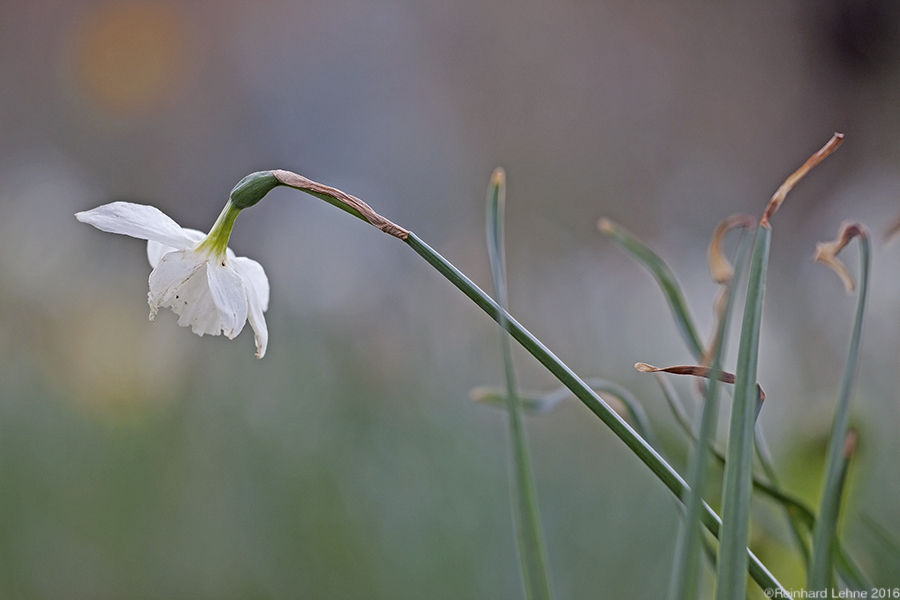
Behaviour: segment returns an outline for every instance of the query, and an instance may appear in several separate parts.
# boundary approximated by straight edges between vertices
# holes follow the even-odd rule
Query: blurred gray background
[[[168,310],[148,323],[146,245],[79,224],[72,214],[115,199],[154,204],[186,227],[208,230],[238,179],[259,169],[285,168],[359,196],[387,217],[416,232],[482,286],[489,286],[483,227],[484,194],[493,167],[508,171],[508,257],[512,313],[579,373],[616,380],[638,393],[675,465],[682,465],[685,444],[652,377],[632,370],[636,360],[662,365],[690,363],[659,290],[643,269],[597,232],[596,220],[608,215],[650,243],[675,269],[705,336],[709,333],[715,289],[706,272],[705,248],[716,222],[736,211],[759,214],[777,185],[837,130],[847,134],[846,144],[799,185],[776,216],[759,377],[769,397],[760,419],[788,488],[816,504],[823,451],[855,306],[834,275],[810,260],[816,241],[832,239],[843,218],[861,219],[876,232],[872,293],[853,414],[861,437],[843,522],[848,547],[877,584],[899,585],[900,559],[882,536],[900,540],[898,446],[900,363],[900,247],[881,244],[880,232],[900,211],[900,14],[888,1],[756,2],[503,1],[107,2],[37,0],[2,5],[0,26],[0,597],[13,599],[200,598],[521,598],[508,496],[507,431],[504,413],[468,401],[470,387],[502,382],[498,335],[493,323],[403,244],[311,197],[281,189],[240,216],[230,246],[265,265],[272,286],[268,355],[257,362],[249,329],[234,341],[191,335]],[[670,572],[679,512],[668,492],[591,413],[574,401],[528,424],[556,597],[661,597]],[[753,546],[787,586],[803,586],[781,514],[763,499],[758,507]],[[533,360],[518,354],[522,386],[548,390],[556,384]],[[853,245],[844,258],[857,270]]]

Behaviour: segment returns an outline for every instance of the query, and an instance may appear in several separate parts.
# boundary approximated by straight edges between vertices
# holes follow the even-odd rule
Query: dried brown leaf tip
[[[505,170],[501,167],[497,167],[492,173],[490,181],[491,186],[496,187],[501,187],[506,185],[506,179]]]
[[[785,180],[775,193],[768,204],[760,221],[760,226],[768,227],[769,220],[782,204],[786,196],[799,181],[813,168],[837,149],[844,140],[844,135],[840,133],[835,133],[829,141],[818,151],[809,158],[804,164]]]
[[[725,311],[730,285],[734,275],[733,267],[723,251],[724,238],[729,231],[736,228],[750,228],[756,224],[755,218],[750,215],[738,213],[730,216],[725,219],[716,227],[708,249],[708,261],[710,273],[713,280],[721,286],[714,301],[714,310],[717,325],[713,329],[714,338],[707,347],[700,360],[701,365],[709,365],[718,342],[715,338],[719,323],[723,317]]]
[[[614,222],[609,219],[604,217],[600,219],[597,223],[598,229],[606,235],[611,235],[615,232],[616,226]]]
[[[854,237],[867,238],[869,234],[867,228],[863,225],[855,222],[846,221],[840,225],[837,239],[830,242],[821,242],[817,244],[813,260],[825,264],[837,273],[843,283],[848,294],[855,290],[855,283],[847,268],[837,257],[840,252]]]
[[[709,379],[711,374],[711,368],[706,366],[697,366],[687,365],[659,368],[646,363],[638,362],[634,365],[638,371],[650,373],[655,373],[660,372],[681,375],[687,375]],[[720,370],[718,380],[724,383],[731,384],[735,384],[735,374]],[[762,388],[757,384],[760,401],[764,401],[766,396]]]
[[[724,285],[729,283],[733,276],[733,268],[723,251],[724,236],[731,230],[739,227],[748,228],[755,226],[755,218],[750,215],[738,213],[728,217],[719,224],[713,234],[708,250],[708,260],[711,277],[717,283]]]
[[[858,437],[859,437],[857,429],[851,427],[848,431],[845,440],[843,450],[843,455],[845,460],[849,460],[855,453],[858,443]]]

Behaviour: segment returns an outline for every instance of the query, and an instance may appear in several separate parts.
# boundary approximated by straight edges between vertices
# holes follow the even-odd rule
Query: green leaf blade
[[[672,600],[693,600],[699,596],[700,560],[704,540],[702,528],[703,493],[706,488],[715,430],[718,419],[719,378],[722,368],[724,349],[727,343],[727,333],[734,301],[734,288],[740,277],[743,267],[746,245],[741,245],[734,275],[728,287],[726,304],[715,335],[715,346],[699,431],[689,466],[688,481],[690,488],[686,502],[687,511],[684,518],[682,534],[677,552],[672,587]]]
[[[529,450],[527,443],[517,385],[509,336],[506,331],[505,312],[507,305],[507,294],[504,229],[505,189],[505,176],[502,169],[496,169],[493,174],[488,192],[486,225],[489,258],[498,305],[505,310],[499,315],[502,353],[506,384],[507,407],[509,422],[513,479],[512,484],[513,508],[518,547],[526,599],[531,600],[550,600],[552,596],[548,572],[546,553],[542,532]]]
[[[694,357],[699,360],[702,356],[704,346],[699,335],[693,318],[690,313],[681,288],[673,273],[666,263],[652,250],[627,230],[619,225],[607,219],[602,219],[598,224],[600,231],[609,236],[624,250],[630,254],[646,268],[657,282],[664,294],[674,318],[680,334]]]
[[[825,589],[831,585],[838,522],[848,460],[844,448],[849,428],[849,401],[858,368],[860,340],[868,291],[870,264],[870,241],[868,236],[859,236],[860,248],[860,283],[857,305],[847,359],[842,377],[837,406],[830,436],[825,468],[826,475],[818,517],[813,535],[812,559],[808,579],[809,589]]]
[[[757,230],[752,254],[736,372],[735,390],[731,414],[723,489],[722,534],[720,538],[716,596],[717,600],[743,600],[746,596],[747,545],[749,538],[750,504],[752,493],[752,464],[755,420],[757,404],[757,373],[759,342],[767,266],[771,239],[771,228],[761,225]]]

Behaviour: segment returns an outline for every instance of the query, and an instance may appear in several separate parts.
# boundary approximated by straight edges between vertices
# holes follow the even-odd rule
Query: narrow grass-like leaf
[[[523,412],[530,415],[541,415],[552,411],[571,395],[568,389],[562,388],[546,394],[519,390],[515,396]],[[498,388],[481,386],[471,389],[468,395],[472,401],[495,407],[504,411],[508,410],[508,404],[509,400],[506,391]]]
[[[621,247],[647,268],[659,285],[665,296],[682,337],[694,357],[699,360],[704,351],[703,345],[685,300],[680,286],[668,265],[654,252],[650,248],[621,226],[608,219],[601,219],[598,223],[600,231],[609,236]]]
[[[771,198],[760,220],[752,254],[736,372],[735,392],[732,407],[723,488],[723,528],[720,540],[716,596],[717,600],[742,600],[746,594],[746,556],[744,551],[749,538],[750,504],[752,492],[752,463],[755,421],[762,399],[755,394],[758,361],[759,339],[771,234],[770,220],[793,188],[806,174],[839,147],[845,136],[836,132],[829,141],[786,179]]]
[[[662,390],[665,399],[674,417],[676,422],[687,435],[692,442],[696,442],[696,434],[691,423],[691,419],[681,398],[669,381],[660,373],[655,373],[657,382]]]
[[[895,562],[900,563],[900,544],[897,539],[890,535],[887,527],[877,521],[868,514],[864,514],[860,517],[862,521],[874,536],[886,548],[888,555],[892,557]]]
[[[752,485],[753,436],[757,404],[757,372],[759,340],[766,274],[772,229],[767,225],[759,225],[752,253],[736,371],[735,393],[732,405],[723,488],[722,531],[720,538],[716,596],[717,600],[743,600],[746,595],[747,544],[749,536],[750,505]]]
[[[846,551],[842,545],[839,538],[835,536],[833,554],[834,568],[841,582],[849,589],[859,592],[872,590],[875,586],[862,571],[852,558]],[[846,476],[846,467],[844,476]]]
[[[614,400],[620,402],[620,406],[612,406],[617,413],[626,415],[635,431],[653,447],[658,448],[652,433],[647,414],[641,404],[631,392],[617,383],[605,379],[592,378],[584,380],[592,390],[614,396]],[[546,393],[518,391],[517,396],[520,405],[526,413],[535,415],[544,414],[553,410],[565,399],[575,397],[567,387],[562,387]],[[506,410],[508,400],[505,392],[496,388],[486,387],[477,387],[468,392],[471,400]]]
[[[718,420],[719,389],[724,350],[727,342],[727,332],[735,296],[733,290],[743,268],[745,250],[742,244],[734,272],[721,280],[728,281],[727,296],[712,346],[712,364],[708,374],[709,380],[706,390],[700,428],[688,468],[688,484],[690,488],[685,504],[687,509],[683,524],[682,532],[676,552],[671,595],[672,600],[692,600],[698,597],[700,577],[700,559],[704,534],[701,523],[703,496],[707,483],[709,471],[710,449],[715,436],[715,430]]]
[[[816,518],[811,508],[800,499],[787,493],[780,489],[777,484],[764,481],[754,475],[753,482],[754,489],[774,501],[782,505],[787,513],[796,520],[801,530],[811,534],[814,527]],[[711,450],[712,455],[723,468],[726,462],[725,456],[713,446]],[[688,436],[696,443],[697,438],[691,429],[689,423],[679,421]],[[672,392],[671,388],[668,393]]]
[[[781,505],[786,515],[794,538],[808,568],[809,564],[810,550],[807,538],[811,537],[816,521],[815,513],[804,501],[786,492],[782,489],[760,432],[757,427],[755,449],[768,481],[763,481],[754,474],[753,481],[754,490]],[[842,547],[839,539],[836,539],[836,568],[843,581],[852,589],[859,590],[871,589],[873,585]],[[696,443],[697,439],[680,397],[668,381],[660,373],[656,373],[658,382],[679,426],[692,442]],[[711,453],[723,468],[726,462],[725,456],[712,445]],[[900,558],[900,545],[896,551]]]
[[[832,510],[835,517],[831,524],[820,526],[819,523],[823,522],[823,515],[820,514],[814,533],[813,561],[811,566],[809,579],[811,583],[817,563],[815,553],[821,551],[818,546],[820,537],[815,534],[827,529],[833,531],[830,552],[828,559],[828,567],[822,580],[822,587],[817,589],[834,588],[834,581],[832,575],[832,569],[839,572],[846,572],[847,561],[848,557],[840,551],[837,534],[837,521],[839,517],[843,491],[851,459],[856,447],[859,435],[855,429],[849,428],[842,453],[843,460],[838,478],[835,504]],[[854,577],[856,573],[851,570],[849,574]]]
[[[593,390],[609,394],[620,400],[630,420],[633,427],[638,434],[642,438],[655,448],[659,447],[652,433],[648,417],[642,405],[630,391],[618,384],[604,379],[591,378],[586,380],[587,385]]]
[[[534,357],[544,366],[618,436],[678,499],[684,500],[688,487],[676,470],[667,462],[596,394],[593,390],[545,346],[452,264],[424,242],[414,232],[409,232],[404,242],[493,319],[498,323],[502,320],[507,331]],[[749,549],[745,549],[749,563],[747,570],[762,589],[771,589],[787,598],[789,593]],[[714,511],[704,503],[702,519],[705,527],[718,538],[722,523]]]
[[[835,562],[835,569],[841,579],[848,588],[859,592],[871,590],[874,586],[873,584],[842,546],[840,539],[836,537],[835,542],[834,556]],[[885,542],[893,551],[894,557],[900,559],[900,547],[886,535],[882,528],[878,528],[876,532],[881,540]],[[867,520],[865,514],[862,518],[863,522],[872,527],[872,522]]]
[[[782,490],[771,464],[765,464],[768,460],[767,452],[757,453],[763,468],[769,478],[769,482],[764,482],[754,476],[753,485],[755,490],[779,503],[787,515],[793,536],[803,556],[805,563],[809,569],[810,550],[807,538],[812,536],[817,520],[812,508],[800,499]],[[853,559],[844,549],[839,539],[835,537],[835,567],[840,577],[851,590],[871,590],[873,585]],[[724,465],[725,457],[720,453],[714,451],[716,458]],[[757,449],[760,449],[761,436],[757,435]]]
[[[782,506],[788,519],[792,534],[800,550],[808,569],[809,568],[810,550],[807,538],[811,538],[816,524],[816,517],[811,507],[802,500],[784,491],[780,486],[779,480],[768,455],[764,439],[757,428],[756,442],[757,456],[769,481],[765,482],[754,476],[753,483],[754,489]],[[835,567],[842,580],[853,590],[869,590],[874,586],[853,559],[844,549],[839,539],[835,537]],[[724,466],[726,458],[720,452],[713,450],[714,457]]]
[[[721,283],[733,277],[733,269],[722,256],[722,239],[725,232],[734,227],[749,227],[754,223],[751,216],[736,213],[724,220],[717,228],[709,248],[710,271],[714,280]],[[685,407],[679,396],[665,377],[657,374],[657,379],[669,407],[678,423],[692,441],[696,442],[696,435],[693,430]],[[771,484],[767,485],[754,478],[754,487],[764,493],[769,490],[775,494],[768,494],[776,501],[783,497],[787,497],[780,488],[770,459],[763,444],[757,443],[755,447],[756,454]],[[788,502],[784,507],[792,532],[804,557],[804,562],[809,565],[809,548],[801,532],[803,530],[794,507]],[[688,329],[698,330],[687,309],[679,312],[686,321]],[[756,412],[757,418],[762,406],[761,399],[765,397],[759,387],[760,392]],[[721,454],[713,450],[714,454],[720,459],[724,466],[725,460]],[[615,227],[612,223],[603,223],[604,227],[609,228]],[[694,356],[704,362],[705,354]],[[757,429],[756,439],[761,440],[761,434]],[[690,351],[692,345],[685,339]],[[630,236],[638,244],[642,244]],[[664,294],[667,288],[663,287]]]
[[[814,533],[812,560],[808,580],[809,589],[824,589],[831,585],[834,550],[847,458],[845,445],[848,438],[850,394],[858,371],[859,348],[867,296],[870,265],[870,242],[866,229],[860,225],[845,224],[838,239],[839,247],[835,248],[834,255],[855,235],[859,241],[860,271],[860,282],[857,305],[847,358],[842,378],[826,459],[826,475],[817,523]],[[845,282],[849,276],[845,273],[842,278]]]
[[[795,497],[785,492],[781,489],[778,476],[771,459],[766,442],[758,426],[755,431],[755,449],[757,458],[769,482],[762,482],[754,475],[754,489],[758,490],[772,499],[780,503],[786,515],[792,536],[801,554],[804,564],[808,570],[810,555],[808,538],[815,524],[815,516],[811,508]],[[720,458],[724,465],[724,456]]]
[[[506,328],[505,313],[500,313],[501,343],[506,385],[507,408],[509,423],[511,448],[513,509],[525,595],[529,600],[548,600],[552,598],[545,550],[530,458],[519,399],[510,341]],[[508,304],[507,295],[504,229],[505,190],[506,186],[504,170],[498,168],[493,172],[487,198],[487,236],[488,252],[497,302],[505,310]]]
[[[900,543],[894,538],[889,535],[886,527],[867,514],[863,514],[861,517],[862,522],[866,525],[870,532],[887,548],[894,559],[900,562]]]

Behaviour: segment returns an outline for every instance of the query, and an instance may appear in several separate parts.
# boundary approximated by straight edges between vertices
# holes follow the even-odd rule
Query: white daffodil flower
[[[268,307],[270,287],[263,266],[249,258],[237,257],[227,245],[239,209],[230,200],[207,236],[196,230],[181,227],[172,219],[154,207],[124,202],[115,202],[75,214],[77,219],[104,231],[148,240],[147,253],[152,269],[149,279],[150,317],[152,321],[160,307],[170,307],[179,317],[179,326],[191,326],[193,332],[201,336],[205,334],[218,335],[222,333],[230,339],[238,335],[248,320],[254,332],[258,358],[262,358],[266,351],[268,334],[264,314]]]

